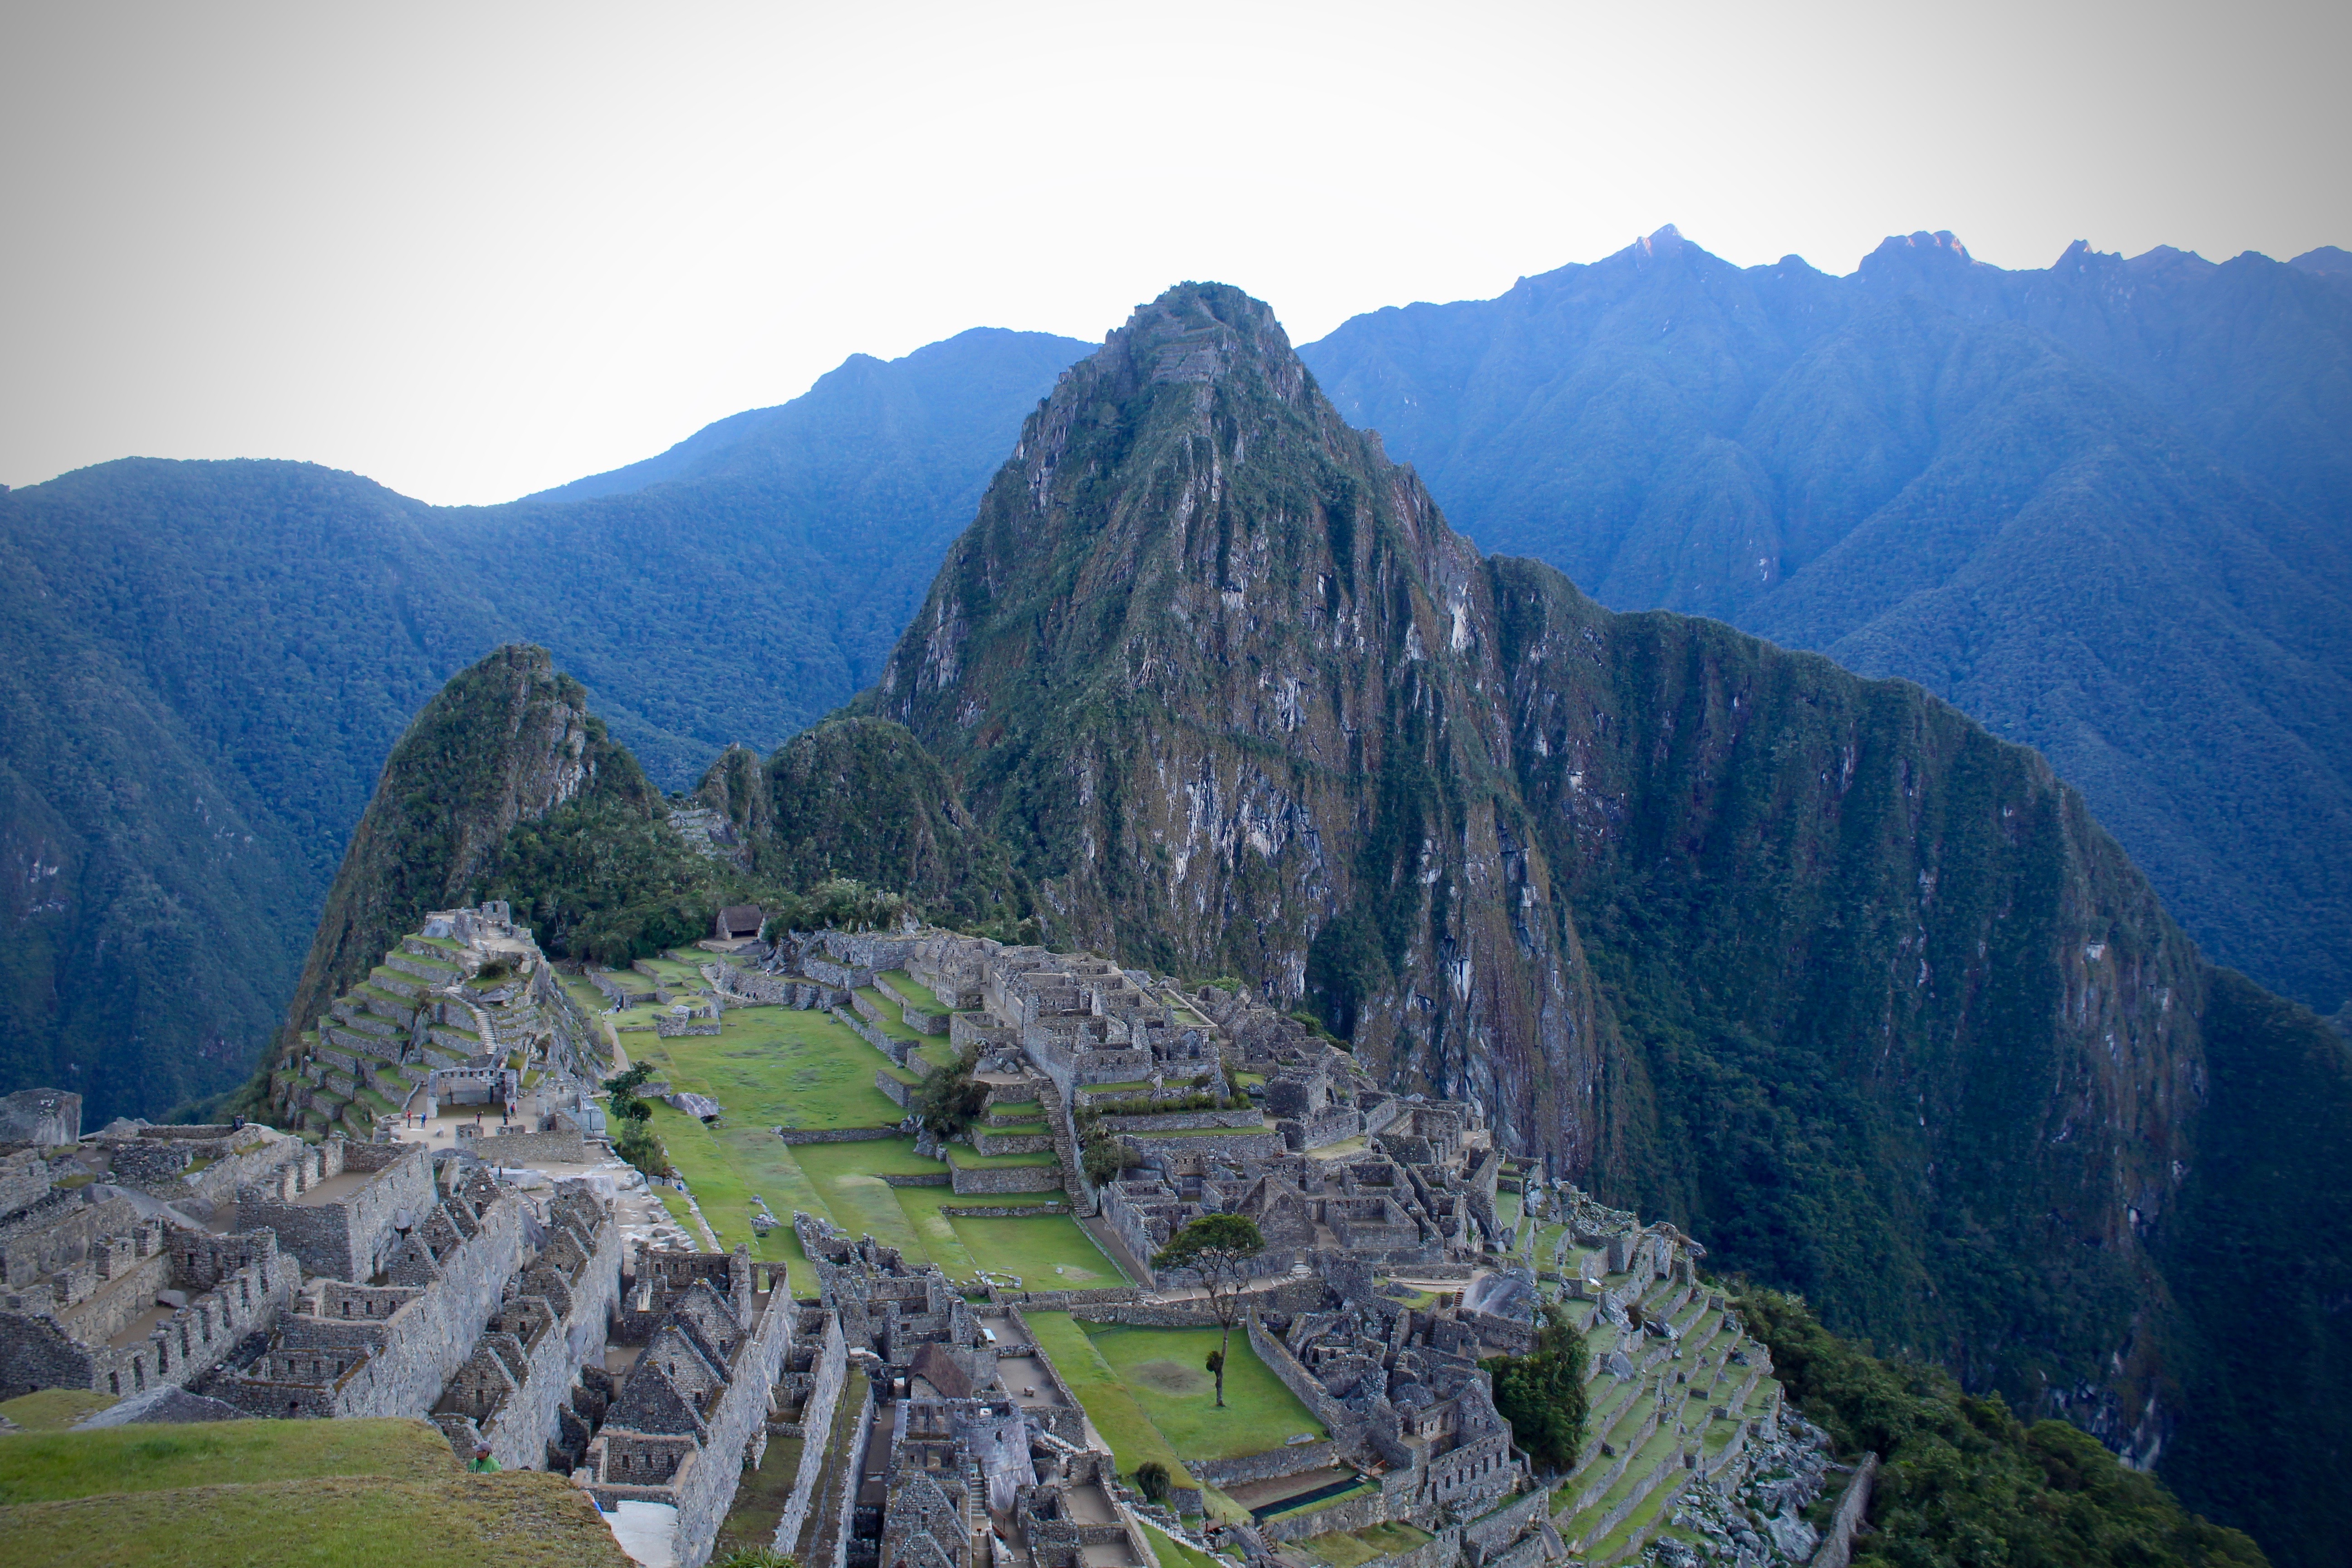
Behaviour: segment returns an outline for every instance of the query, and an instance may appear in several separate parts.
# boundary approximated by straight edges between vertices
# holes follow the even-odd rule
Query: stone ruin
[[[1100,1222],[1150,1286],[1181,1290],[1189,1279],[1158,1276],[1148,1260],[1186,1223],[1213,1212],[1248,1215],[1268,1241],[1244,1300],[1247,1342],[1324,1427],[1235,1460],[1192,1465],[1198,1479],[1251,1501],[1251,1522],[1209,1540],[1126,1489],[1108,1456],[1090,1449],[1065,1384],[1025,1326],[1023,1305],[1046,1304],[1087,1320],[1176,1328],[1210,1321],[1198,1303],[1155,1304],[1138,1290],[1024,1290],[1017,1278],[988,1276],[989,1303],[967,1303],[937,1269],[801,1215],[794,1226],[820,1279],[820,1307],[803,1312],[802,1344],[840,1345],[840,1366],[865,1371],[870,1403],[846,1452],[809,1458],[776,1545],[851,1566],[1146,1563],[1139,1521],[1273,1564],[1289,1542],[1338,1531],[1408,1524],[1433,1537],[1396,1568],[1471,1561],[1530,1568],[1610,1545],[1611,1559],[1636,1553],[1665,1518],[1708,1520],[1770,1476],[1822,1472],[1821,1438],[1781,1410],[1768,1356],[1699,1276],[1705,1249],[1667,1225],[1646,1225],[1501,1152],[1475,1105],[1387,1091],[1316,1031],[1240,994],[1184,986],[1099,959],[921,931],[793,937],[710,972],[722,991],[833,1010],[908,1073],[877,1076],[899,1102],[935,1062],[866,1011],[878,993],[919,1035],[945,1038],[975,1062],[990,1097],[969,1142],[979,1153],[1054,1151],[1057,1163],[1018,1177]],[[1529,1349],[1547,1300],[1563,1305],[1597,1346],[1588,1371],[1594,1417],[1561,1509],[1514,1445],[1480,1361]],[[1745,1533],[1769,1547],[1755,1562],[1797,1561],[1793,1496],[1774,1492]],[[814,1442],[841,1385],[824,1357],[811,1361],[802,1431]],[[1111,1142],[1124,1168],[1110,1181],[1088,1180],[1078,1152],[1088,1138]],[[1508,1224],[1499,1200],[1507,1191],[1521,1202]]]
[[[523,1132],[593,1132],[585,1110],[605,1058],[593,1017],[558,983],[554,968],[502,901],[434,912],[348,993],[333,1001],[270,1076],[271,1113],[278,1121],[314,1135],[338,1131],[356,1139],[372,1138],[382,1123],[415,1108],[431,1116],[448,1105],[479,1105],[499,1110],[503,1123]]]

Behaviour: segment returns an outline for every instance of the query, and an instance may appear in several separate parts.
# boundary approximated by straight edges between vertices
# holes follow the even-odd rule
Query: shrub
[[[1156,1460],[1147,1460],[1137,1469],[1136,1478],[1138,1488],[1148,1500],[1157,1503],[1165,1501],[1171,1491],[1171,1475],[1165,1465]]]
[[[1493,1396],[1497,1410],[1512,1425],[1514,1440],[1545,1468],[1558,1472],[1571,1467],[1582,1439],[1587,1408],[1583,1380],[1585,1358],[1583,1342],[1558,1302],[1547,1302],[1533,1348],[1528,1355],[1492,1357],[1480,1363],[1493,1375]]]

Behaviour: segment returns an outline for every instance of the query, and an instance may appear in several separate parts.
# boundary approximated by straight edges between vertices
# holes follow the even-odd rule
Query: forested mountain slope
[[[1975,262],[1946,234],[1889,240],[1843,279],[1794,259],[1741,270],[1665,231],[1602,261],[1526,279],[1499,300],[1377,311],[1301,351],[1341,410],[1415,465],[1458,525],[1488,548],[1547,559],[1614,608],[1664,607],[1719,617],[1868,673],[1910,678],[2046,756],[2084,793],[2201,943],[2269,984],[2329,1011],[2352,995],[2352,886],[2338,873],[2352,846],[2352,295],[2338,277],[2250,255],[2219,265],[2163,248],[2129,261],[2076,247],[2047,271],[2008,272]]]
[[[91,1117],[149,1114],[243,1081],[284,1016],[327,889],[394,740],[446,679],[501,643],[525,637],[550,647],[660,784],[681,788],[730,740],[772,747],[868,682],[1024,415],[1084,344],[1044,335],[979,330],[888,363],[857,356],[793,403],[713,426],[667,469],[600,484],[591,499],[431,509],[357,477],[297,463],[121,460],[0,495],[0,842],[12,938],[0,956],[0,1090],[51,1083],[84,1093]]]
[[[2170,1477],[2192,1504],[2254,1531],[2283,1562],[2346,1560],[2319,1508],[2345,1440],[2344,1230],[2352,1199],[2352,1072],[2332,1031],[2202,959],[2146,881],[2046,763],[1906,682],[1871,681],[1704,619],[1609,613],[1544,564],[1486,557],[1448,527],[1417,479],[1339,418],[1263,306],[1223,286],[1185,285],[1142,310],[1033,416],[876,687],[852,712],[907,726],[908,778],[944,772],[959,811],[1004,845],[1048,939],[1189,973],[1233,973],[1322,1016],[1387,1082],[1476,1099],[1511,1145],[1707,1239],[1720,1266],[1804,1292],[1841,1331],[1943,1363],[2028,1411],[2065,1414]],[[824,769],[793,772],[794,809],[819,816]],[[2260,1279],[2264,1331],[2245,1332],[2245,1291]],[[937,833],[905,835],[908,878]],[[836,775],[858,797],[877,789],[864,767]],[[2262,1137],[2266,1119],[2296,1129],[2291,1147]]]

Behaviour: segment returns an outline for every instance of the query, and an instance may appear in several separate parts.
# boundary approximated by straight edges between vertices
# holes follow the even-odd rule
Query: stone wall
[[[776,974],[729,965],[721,967],[719,989],[730,1003],[775,1005],[798,1010],[826,1009],[845,1005],[852,993],[845,988],[820,984],[803,976]]]
[[[1054,1152],[1057,1141],[1052,1132],[1036,1131],[1000,1131],[982,1124],[971,1129],[972,1147],[976,1152],[988,1156]]]
[[[1105,1114],[1099,1123],[1111,1131],[1148,1134],[1153,1131],[1220,1128],[1244,1129],[1254,1132],[1265,1131],[1263,1116],[1252,1108],[1231,1110],[1202,1110],[1159,1112],[1139,1115]]]
[[[1320,1420],[1334,1437],[1345,1441],[1354,1434],[1357,1425],[1349,1411],[1333,1398],[1280,1340],[1265,1330],[1257,1310],[1248,1310],[1244,1323],[1251,1347],[1278,1379]]]
[[[844,1142],[890,1139],[899,1135],[897,1127],[874,1127],[823,1130],[786,1129],[776,1130],[781,1141],[787,1144],[805,1144]]]
[[[1147,1133],[1128,1132],[1118,1135],[1118,1142],[1148,1160],[1153,1155],[1174,1158],[1189,1154],[1228,1160],[1273,1160],[1286,1152],[1280,1133],[1262,1128],[1257,1130],[1154,1137]]]
[[[1318,1115],[1282,1124],[1286,1145],[1304,1150],[1319,1148],[1355,1135],[1362,1130],[1361,1113],[1349,1107],[1333,1107]],[[1289,1142],[1288,1128],[1295,1125],[1299,1131],[1298,1142],[1294,1145]]]
[[[913,1096],[913,1089],[887,1068],[877,1068],[875,1079],[876,1088],[895,1104],[903,1109],[908,1109]]]
[[[267,1230],[221,1236],[150,1222],[121,1245],[106,1247],[109,1279],[121,1280],[121,1299],[72,1331],[47,1312],[0,1311],[0,1398],[43,1387],[72,1387],[124,1397],[158,1386],[184,1384],[208,1368],[241,1339],[268,1326],[289,1300],[299,1273],[292,1259],[280,1255]],[[166,1286],[190,1293],[191,1299],[139,1340],[121,1345],[107,1343]]]
[[[708,1434],[696,1462],[685,1474],[676,1498],[678,1518],[675,1551],[677,1568],[698,1568],[706,1562],[740,1481],[747,1448],[756,1435],[763,1439],[771,1396],[790,1342],[795,1307],[787,1290],[773,1290],[758,1321],[740,1349],[724,1391],[707,1417]]]
[[[481,1214],[478,1230],[438,1259],[440,1277],[389,1317],[375,1321],[346,1321],[294,1313],[280,1321],[282,1349],[297,1358],[312,1352],[324,1359],[355,1359],[349,1371],[328,1385],[229,1376],[209,1380],[204,1391],[259,1416],[421,1416],[434,1406],[501,1300],[504,1285],[521,1264],[526,1248],[521,1205],[510,1196],[490,1204]]]
[[[1065,1205],[1055,1202],[1042,1204],[957,1205],[941,1205],[938,1212],[944,1215],[975,1218],[991,1217],[1029,1217],[1064,1215],[1069,1212]]]
[[[1024,1415],[1038,1428],[1072,1446],[1083,1447],[1087,1443],[1083,1406],[1072,1394],[1051,1356],[1037,1342],[1019,1304],[1009,1307],[1008,1316],[1045,1375],[1058,1403],[1024,1407]],[[1041,1310],[1061,1310],[1032,1296],[1028,1303]],[[992,1300],[997,1299],[997,1293],[992,1289]]]
[[[1222,1489],[1236,1485],[1283,1478],[1328,1467],[1342,1462],[1334,1444],[1327,1439],[1310,1443],[1287,1446],[1264,1452],[1219,1461],[1192,1461],[1187,1465],[1197,1478]]]
[[[500,1128],[491,1134],[474,1141],[471,1151],[491,1163],[508,1166],[539,1163],[584,1163],[589,1160],[585,1142],[577,1131],[529,1132],[518,1128]]]
[[[1851,1561],[1853,1537],[1865,1518],[1880,1459],[1874,1452],[1866,1455],[1842,1495],[1827,1531],[1811,1562],[1815,1568],[1847,1568]]]
[[[896,1187],[934,1187],[950,1185],[950,1173],[943,1172],[885,1173],[881,1178],[886,1185]]]
[[[1381,1489],[1374,1489],[1307,1513],[1262,1522],[1255,1526],[1259,1533],[1269,1540],[1280,1542],[1295,1541],[1332,1531],[1362,1529],[1387,1521],[1386,1496]]]
[[[280,1249],[294,1255],[307,1273],[342,1280],[364,1280],[375,1275],[395,1239],[394,1220],[401,1212],[419,1216],[436,1201],[427,1153],[419,1146],[355,1144],[333,1138],[314,1150],[315,1167],[301,1160],[284,1169],[280,1180],[249,1183],[238,1189],[241,1225],[275,1231]],[[297,1201],[314,1184],[349,1171],[373,1172],[372,1180],[335,1201],[307,1205]]]
[[[1220,1326],[1218,1320],[1205,1303],[1186,1302],[1161,1306],[1146,1304],[1083,1307],[1074,1310],[1071,1315],[1085,1321],[1145,1327],[1177,1329],[1214,1329]]]
[[[904,1053],[893,1050],[893,1043],[879,1027],[865,1019],[847,1007],[835,1006],[830,1009],[831,1015],[876,1048],[895,1061],[900,1061]]]
[[[0,1158],[0,1216],[12,1215],[45,1197],[50,1190],[50,1180],[46,1163],[37,1152],[29,1149]],[[0,1272],[0,1283],[6,1283],[5,1272]]]
[[[813,1365],[814,1384],[802,1406],[799,1422],[804,1439],[794,1483],[774,1538],[775,1550],[789,1552],[799,1539],[814,1501],[827,1455],[831,1426],[847,1373],[846,1346],[836,1313],[826,1312],[825,1331]]]
[[[952,1188],[956,1194],[1027,1193],[1060,1190],[1065,1185],[1062,1173],[1054,1166],[1031,1165],[982,1169],[969,1169],[959,1166],[952,1170]]]
[[[853,1534],[852,1522],[856,1516],[856,1499],[863,1481],[863,1466],[854,1462],[842,1464],[841,1492],[835,1500],[838,1524],[831,1563],[811,1568],[846,1568]],[[865,1389],[859,1411],[851,1429],[847,1452],[853,1455],[865,1453],[877,1410],[875,1393],[870,1381]]]
[[[595,1249],[569,1285],[570,1309],[530,1350],[523,1380],[495,1414],[484,1436],[503,1468],[539,1468],[546,1466],[548,1447],[559,1436],[561,1411],[568,1403],[581,1366],[602,1364],[608,1326],[619,1292],[624,1244],[621,1228],[608,1207],[596,1229]],[[530,1269],[518,1280],[519,1293],[532,1294]]]
[[[1116,1303],[1132,1303],[1140,1300],[1141,1289],[1132,1286],[1109,1287],[1089,1289],[1049,1290],[1002,1290],[992,1285],[987,1292],[992,1304],[1045,1311],[1067,1311],[1082,1306]]]

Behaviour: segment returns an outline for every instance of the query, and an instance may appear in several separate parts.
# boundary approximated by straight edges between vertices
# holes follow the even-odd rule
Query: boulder
[[[131,1424],[180,1424],[247,1418],[243,1411],[223,1401],[192,1393],[175,1385],[165,1385],[131,1396],[77,1423],[76,1429],[108,1427]]]

